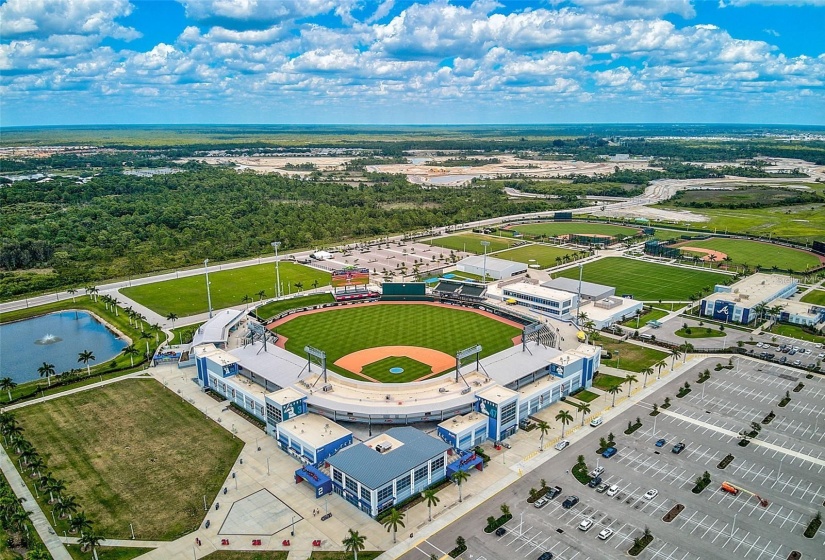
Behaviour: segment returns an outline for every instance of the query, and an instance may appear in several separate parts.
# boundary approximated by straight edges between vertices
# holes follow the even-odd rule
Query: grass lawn
[[[310,560],[352,560],[353,556],[352,553],[328,551],[313,551],[310,556]],[[358,560],[373,560],[383,553],[379,551],[363,551],[358,553]]]
[[[625,378],[602,373],[598,373],[594,378],[593,383],[593,387],[605,391],[609,391],[612,387],[621,386],[624,382]]]
[[[575,222],[554,222],[550,223],[519,224],[511,226],[511,228],[521,233],[533,236],[539,236],[544,235],[553,237],[568,234],[590,234],[616,236],[630,236],[634,235],[640,231],[641,227],[627,227],[618,225],[599,223]]]
[[[726,336],[726,333],[721,331],[712,329],[708,327],[690,327],[690,331],[689,333],[683,328],[676,330],[674,334],[682,338],[690,339],[711,338],[722,337]]]
[[[508,249],[514,246],[519,241],[509,238],[501,238],[489,235],[470,233],[462,233],[425,241],[422,242],[447,249],[477,254],[484,254],[484,246],[481,245],[481,241],[487,241],[491,244],[487,247],[487,253]]]
[[[825,343],[825,336],[811,334],[803,330],[800,326],[796,325],[780,323],[781,324],[775,324],[770,330],[771,334],[781,335],[807,341]]]
[[[432,373],[432,368],[411,358],[402,356],[403,357],[389,357],[372,363],[363,367],[361,372],[367,375],[378,380],[388,382],[409,382]],[[397,374],[390,372],[390,368],[402,368],[404,372]]]
[[[625,342],[618,342],[613,340],[604,339],[599,342],[603,349],[610,351],[613,357],[609,359],[602,358],[601,364],[611,367],[617,367],[617,361],[620,369],[635,372],[641,372],[649,367],[653,367],[658,362],[666,359],[669,355],[669,353]],[[617,349],[619,351],[618,360],[616,354]]]
[[[778,269],[785,270],[791,269],[795,271],[803,272],[808,268],[818,266],[819,258],[815,255],[805,251],[762,242],[739,239],[714,238],[705,240],[685,241],[683,246],[711,249],[724,253],[730,257],[733,265],[747,265],[752,268],[758,265],[764,269],[776,266]],[[722,261],[714,262],[714,266],[718,266]]]
[[[617,257],[607,257],[583,266],[583,281],[616,287],[616,295],[632,294],[635,299],[646,301],[667,300],[686,301],[692,295],[696,295],[705,288],[711,289],[715,284],[721,283],[730,277],[714,272],[683,268]],[[579,274],[578,266],[560,272],[557,276],[577,279]]]
[[[650,310],[642,314],[637,320],[635,317],[620,324],[624,326],[636,329],[645,326],[650,321],[658,320],[667,316],[669,312],[661,309],[651,308]]]
[[[329,293],[315,294],[271,302],[260,307],[256,311],[258,317],[262,320],[266,320],[288,310],[319,305],[334,302],[334,297]]]
[[[494,257],[527,264],[537,264],[542,269],[561,264],[555,259],[561,259],[566,256],[572,257],[572,250],[535,244],[531,244],[497,253]],[[532,260],[536,262],[529,262]]]
[[[149,548],[115,547],[104,546],[96,548],[98,560],[130,560],[146,553],[150,552],[155,549]],[[74,545],[70,544],[65,546],[74,560],[88,560],[92,557],[90,551],[82,552],[80,545]],[[102,542],[105,544],[105,540]]]
[[[176,327],[172,330],[174,336],[173,337],[172,344],[187,344],[191,342],[195,333],[200,326],[204,324],[204,322],[199,322],[188,325]]]
[[[825,306],[825,290],[813,290],[800,299],[801,302]]]
[[[125,539],[130,537],[129,523],[133,524],[136,538],[151,540],[175,539],[197,527],[203,517],[202,498],[205,494],[210,503],[216,496],[244,444],[217,424],[204,418],[202,413],[155,381],[133,379],[70,395],[15,411],[15,415],[25,431],[26,436],[47,463],[54,476],[65,481],[68,493],[77,497],[78,504],[95,523],[95,530],[104,537]],[[58,520],[57,533],[67,529],[67,522]],[[47,497],[41,493],[41,507],[48,512]]]
[[[591,402],[599,397],[597,394],[587,390],[583,390],[567,398],[577,399],[587,403]]]
[[[205,559],[214,560],[286,560],[288,556],[288,551],[228,551],[218,550],[204,557]]]
[[[193,276],[127,288],[120,290],[124,295],[164,316],[172,312],[182,317],[208,311],[205,279],[203,275]],[[262,289],[269,298],[275,295],[275,264],[269,263],[221,271],[217,267],[210,269],[209,276],[213,309],[220,309],[232,306],[238,307],[245,305],[243,299],[245,295],[257,301],[261,298],[257,295]],[[281,261],[279,267],[283,293],[297,292],[296,283],[302,283],[304,289],[310,288],[316,280],[319,286],[330,285],[331,274],[299,264]]]
[[[435,349],[453,355],[459,350],[478,344],[483,346],[482,356],[487,356],[513,346],[512,339],[520,333],[519,329],[466,310],[447,308],[424,304],[416,305],[364,305],[337,309],[320,313],[298,316],[278,327],[276,332],[288,338],[285,348],[301,356],[305,346],[310,345],[326,352],[328,368],[347,376],[362,379],[352,373],[332,365],[339,358],[355,351],[367,348],[392,345],[418,346]],[[385,382],[399,382],[399,376],[387,373]]]

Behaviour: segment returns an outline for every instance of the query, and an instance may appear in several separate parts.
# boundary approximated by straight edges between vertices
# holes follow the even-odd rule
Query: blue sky
[[[613,122],[697,122],[825,124],[825,0],[454,0],[6,0],[0,3],[0,125],[244,123],[463,124]]]

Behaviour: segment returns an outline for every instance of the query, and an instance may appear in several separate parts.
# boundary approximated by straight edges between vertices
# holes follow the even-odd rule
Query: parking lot
[[[710,357],[612,421],[605,423],[484,505],[460,519],[403,558],[420,558],[427,545],[441,542],[445,551],[458,533],[465,537],[472,559],[526,558],[534,560],[547,550],[562,560],[591,560],[623,557],[647,526],[655,539],[638,557],[643,559],[682,560],[709,558],[786,559],[794,549],[807,558],[825,558],[825,533],[821,530],[814,539],[806,539],[802,534],[812,517],[825,506],[825,444],[818,426],[825,395],[825,383],[819,376],[808,380],[802,371],[743,358],[734,359],[734,368],[714,371],[719,359]],[[604,465],[603,482],[620,487],[618,493],[611,497],[579,483],[569,472],[579,454],[584,455],[589,469]],[[530,487],[538,488],[541,480],[563,487],[562,494],[539,510],[526,502]],[[499,516],[498,505],[506,502],[514,515],[500,537],[482,532],[487,516]],[[596,454],[599,439],[610,432],[614,433],[618,454],[607,460]],[[760,423],[761,433],[746,447],[739,446],[739,433],[753,422]],[[699,494],[691,493],[696,481],[706,470],[712,482]],[[668,524],[661,518],[678,503],[685,509]],[[653,402],[661,406],[668,396],[672,406],[651,418]],[[688,380],[693,390],[683,398],[676,398],[676,390]],[[643,426],[628,436],[622,432],[638,416]],[[577,495],[581,502],[566,510],[561,503],[569,495]],[[711,369],[711,379],[700,385],[695,380],[704,369]],[[724,481],[739,489],[736,495],[720,490]],[[583,518],[595,521],[587,532],[578,528]],[[598,533],[608,527],[615,532],[605,540],[598,539]],[[684,452],[672,453],[673,444],[685,442]],[[784,407],[777,406],[787,391],[792,400]],[[723,470],[718,465],[729,454],[734,457]],[[767,425],[761,422],[772,410],[776,416]],[[659,492],[650,500],[643,496],[651,488]],[[797,392],[793,391],[801,381],[805,386]],[[655,445],[660,438],[666,441],[660,448]]]

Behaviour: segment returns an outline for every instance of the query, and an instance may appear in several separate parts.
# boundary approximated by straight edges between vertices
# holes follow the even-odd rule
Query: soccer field
[[[164,316],[174,313],[181,317],[208,311],[205,277],[200,275],[120,289],[122,294]],[[212,306],[215,310],[233,306],[245,306],[243,299],[245,295],[256,301],[260,300],[259,292],[263,290],[266,298],[275,296],[276,273],[274,263],[270,263],[221,271],[216,267],[210,269],[209,275]],[[330,285],[331,274],[295,263],[282,261],[278,266],[283,293],[297,292],[296,283],[301,283],[304,290],[311,288],[316,280],[318,286]]]
[[[481,244],[481,241],[487,241],[491,244],[487,247],[487,253],[509,249],[520,241],[511,238],[497,237],[481,234],[467,233],[465,234],[458,234],[426,241],[424,243],[443,248],[477,254],[484,254],[484,248]]]
[[[705,240],[686,241],[679,246],[711,249],[724,253],[730,257],[734,265],[747,265],[752,268],[758,265],[763,269],[769,269],[775,266],[781,270],[791,269],[798,272],[803,272],[808,268],[818,266],[820,261],[816,255],[802,250],[762,242],[739,239],[714,238]]]
[[[574,250],[535,244],[531,244],[497,253],[493,256],[497,258],[528,264],[538,264],[543,269],[560,264],[556,259],[560,259],[567,255],[572,257]],[[529,262],[532,260],[536,262]]]
[[[617,295],[631,294],[635,299],[646,301],[668,300],[687,301],[691,296],[706,288],[712,288],[715,284],[724,282],[729,276],[714,272],[683,268],[634,260],[620,257],[607,257],[583,266],[583,280],[615,287]],[[578,279],[578,266],[561,272],[557,276]]]
[[[521,333],[520,329],[467,310],[422,304],[369,304],[298,316],[277,327],[275,332],[288,338],[286,349],[302,357],[304,347],[309,345],[326,352],[328,368],[348,377],[363,380],[361,376],[333,365],[336,360],[355,351],[382,346],[415,346],[434,349],[452,355],[461,350],[479,343],[483,348],[482,356],[487,356],[513,346],[512,339]],[[376,371],[371,367],[370,376],[385,382],[409,381],[387,373],[385,378],[376,377]]]
[[[597,223],[575,222],[549,222],[547,223],[521,224],[511,226],[510,229],[532,236],[539,236],[543,235],[552,236],[556,236],[568,234],[591,234],[617,236],[631,236],[636,234],[641,228],[635,228],[609,224]]]

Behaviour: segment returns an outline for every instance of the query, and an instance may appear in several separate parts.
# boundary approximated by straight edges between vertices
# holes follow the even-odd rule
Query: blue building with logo
[[[700,304],[701,314],[726,323],[731,322],[746,324],[753,322],[759,314],[757,310],[760,305],[767,305],[775,300],[790,297],[797,291],[798,281],[791,276],[757,273],[731,285],[716,285],[713,293],[702,300]]]

